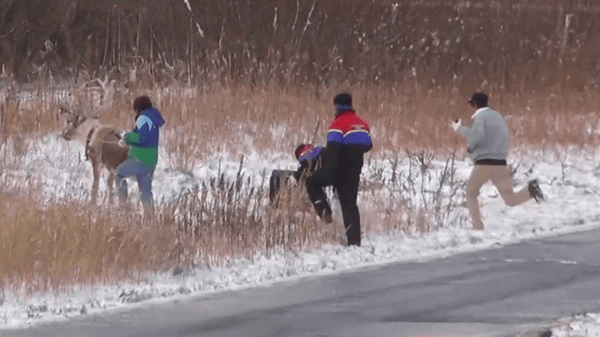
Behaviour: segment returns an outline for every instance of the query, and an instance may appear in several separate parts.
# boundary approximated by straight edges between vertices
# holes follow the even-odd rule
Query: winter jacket
[[[500,113],[488,107],[478,109],[472,117],[473,121],[472,127],[460,126],[458,130],[466,139],[469,154],[472,161],[476,163],[477,161],[486,159],[499,160],[506,160],[508,154],[510,143],[510,134],[506,123]]]
[[[338,113],[335,118],[330,124],[327,135],[327,155],[323,158],[322,170],[326,172],[330,177],[340,172],[351,171],[359,174],[363,164],[363,155],[372,149],[372,143],[369,124],[363,119],[356,114],[354,110],[349,109]]]
[[[324,147],[315,147],[301,154],[298,159],[300,163],[300,166],[293,174],[294,177],[298,182],[302,176],[308,174],[312,173],[318,166],[323,154],[326,152]]]
[[[159,132],[159,128],[163,126],[165,122],[160,112],[154,108],[151,107],[140,112],[137,117],[133,131],[126,134],[124,140],[130,147],[128,154],[130,158],[134,159],[149,167],[155,167],[158,159]]]

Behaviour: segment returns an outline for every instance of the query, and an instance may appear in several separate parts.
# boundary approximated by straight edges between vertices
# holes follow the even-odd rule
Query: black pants
[[[325,174],[318,171],[307,179],[306,184],[308,194],[310,199],[313,204],[321,199],[328,204],[324,188],[332,185],[337,192],[341,205],[344,225],[349,245],[361,246],[361,240],[360,216],[357,204],[357,195],[361,169],[346,170],[333,174]]]

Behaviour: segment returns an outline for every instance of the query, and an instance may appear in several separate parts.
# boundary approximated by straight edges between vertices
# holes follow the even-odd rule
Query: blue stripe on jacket
[[[298,160],[300,161],[298,162],[309,161],[317,161],[319,158],[323,147],[316,147],[309,151],[308,151],[300,156]]]
[[[344,135],[340,130],[333,129],[328,132],[327,138],[327,142],[340,143],[338,144],[349,146],[358,146],[366,150],[370,148],[372,144],[371,138],[369,132],[365,130],[353,130],[348,132]]]

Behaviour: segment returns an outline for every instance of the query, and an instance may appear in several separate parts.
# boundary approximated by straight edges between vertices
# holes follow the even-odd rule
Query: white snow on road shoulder
[[[0,303],[0,330],[26,327],[43,322],[61,320],[179,298],[257,286],[267,286],[275,282],[329,274],[402,261],[425,261],[463,252],[492,248],[528,239],[586,230],[600,227],[600,204],[595,196],[600,190],[600,170],[597,166],[594,155],[574,155],[562,164],[544,156],[522,154],[510,159],[512,164],[519,164],[514,178],[516,187],[524,187],[529,179],[537,178],[549,200],[540,204],[531,201],[516,207],[505,206],[492,184],[485,185],[480,196],[486,229],[482,232],[474,232],[462,224],[452,224],[437,231],[425,234],[404,232],[363,235],[363,247],[346,247],[342,245],[329,245],[309,250],[301,254],[283,253],[256,256],[252,261],[237,260],[222,268],[202,266],[173,277],[171,273],[148,275],[138,283],[75,289],[70,293],[57,296],[50,294],[39,294],[26,298],[17,298],[6,292]],[[91,182],[91,167],[84,159],[81,145],[63,142],[54,134],[35,143],[14,170],[4,169],[1,178],[16,182],[27,177],[38,177],[46,192],[55,195],[86,195]],[[157,168],[153,190],[157,201],[174,198],[184,190],[197,186],[202,180],[217,176],[219,172],[238,174],[239,162],[225,154],[216,154],[206,162],[197,163],[189,173],[173,170],[161,149],[161,160]],[[293,169],[297,166],[290,153],[275,153],[266,157],[253,154],[247,156],[242,169],[245,174],[265,183],[264,175],[274,169]],[[363,170],[364,181],[375,175],[373,170],[390,171],[391,160],[372,160]],[[467,160],[456,161],[456,179],[465,182],[473,165]],[[359,209],[366,214],[373,206],[374,200],[359,194]],[[598,326],[598,316],[589,315],[580,320],[584,332],[589,321]],[[463,205],[458,205],[455,213],[464,216],[468,214]],[[569,332],[562,332],[556,327],[557,336],[580,336]],[[432,170],[441,169],[445,163],[433,161]],[[376,221],[377,217],[365,217],[362,222]],[[333,208],[339,218],[339,206]]]
[[[600,314],[592,313],[587,313],[585,314],[578,314],[571,317],[565,318],[554,324],[552,331],[552,337],[600,337]]]

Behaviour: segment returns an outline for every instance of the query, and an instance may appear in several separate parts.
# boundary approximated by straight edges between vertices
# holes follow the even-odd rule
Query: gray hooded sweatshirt
[[[473,123],[471,127],[462,126],[457,130],[466,138],[468,150],[470,157],[473,162],[484,159],[506,160],[508,154],[510,142],[510,134],[506,123],[500,113],[488,107],[484,107],[477,110],[472,117]]]

